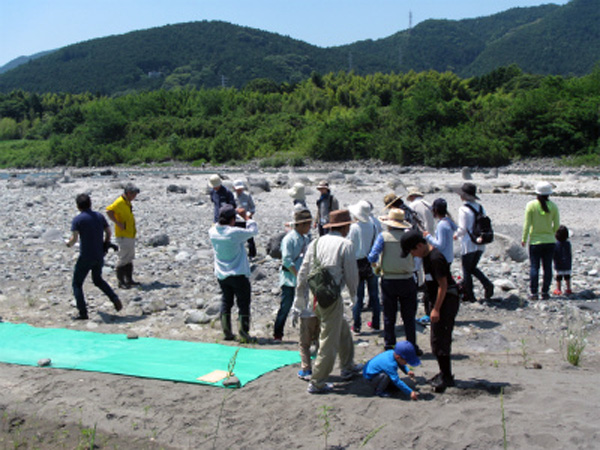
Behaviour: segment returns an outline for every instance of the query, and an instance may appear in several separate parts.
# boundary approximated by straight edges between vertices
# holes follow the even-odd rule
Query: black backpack
[[[483,211],[483,209],[480,205],[479,211],[469,204],[465,205],[475,214],[475,218],[472,230],[468,232],[471,239],[474,243],[479,245],[492,243],[494,236],[491,220]]]

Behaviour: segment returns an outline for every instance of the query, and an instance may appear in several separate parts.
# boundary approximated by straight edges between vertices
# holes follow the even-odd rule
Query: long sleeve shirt
[[[368,222],[357,222],[352,224],[347,237],[353,244],[355,252],[356,260],[362,259],[367,257],[371,249],[377,235],[376,226],[370,221]]]
[[[432,245],[439,249],[449,263],[453,262],[454,257],[453,240],[453,236],[458,227],[449,217],[444,217],[437,224],[434,237],[432,234],[427,235],[426,240]]]
[[[237,207],[241,207],[252,214],[254,214],[256,209],[255,204],[252,197],[249,193],[243,192],[240,194],[235,193],[235,196]]]
[[[209,229],[209,237],[214,250],[214,272],[216,277],[221,280],[230,276],[243,275],[249,278],[250,274],[250,267],[246,251],[244,245],[246,241],[258,234],[258,228],[256,222],[252,220],[247,220],[246,229],[227,225],[215,225]]]
[[[551,243],[555,243],[555,234],[560,225],[560,217],[557,205],[548,199],[547,203],[549,212],[545,212],[542,208],[541,203],[537,199],[531,201],[526,205],[522,238],[522,242],[527,242],[528,238],[531,245]]]
[[[280,286],[296,287],[297,277],[288,269],[293,268],[298,272],[300,269],[311,238],[301,234],[295,229],[287,233],[281,242],[282,266],[279,277]]]
[[[210,194],[211,200],[214,205],[214,218],[213,222],[218,224],[219,216],[219,208],[225,204],[231,204],[235,209],[236,205],[234,196],[232,192],[228,190],[225,186],[221,185],[218,190],[212,189]]]
[[[401,380],[398,374],[398,369],[402,370],[402,372],[406,374],[410,371],[408,367],[399,365],[394,357],[394,350],[388,350],[371,359],[363,368],[363,377],[368,380],[371,380],[372,378],[380,373],[385,373],[391,380],[404,394],[409,395],[413,392],[412,389]]]
[[[327,268],[335,281],[340,286],[347,286],[352,303],[355,303],[357,291],[358,279],[358,270],[353,246],[351,241],[342,237],[340,233],[336,231],[332,231],[326,235],[320,237],[310,243],[300,270],[298,274],[294,305],[293,308],[301,311],[309,307],[309,296],[311,300],[313,295],[309,295],[308,276],[312,268],[315,249],[315,245],[317,245],[316,257],[319,259],[321,265]]]
[[[463,255],[479,251],[485,251],[485,245],[479,245],[473,242],[469,233],[472,232],[475,221],[475,213],[466,205],[469,204],[476,210],[483,209],[483,206],[475,202],[466,202],[459,208],[458,215],[458,229],[455,234],[459,238],[461,239],[461,252]],[[484,214],[485,210],[483,210]]]
[[[432,206],[422,198],[418,198],[408,205],[412,210],[416,212],[420,219],[425,230],[432,234],[433,234],[435,227],[435,220],[432,211]]]

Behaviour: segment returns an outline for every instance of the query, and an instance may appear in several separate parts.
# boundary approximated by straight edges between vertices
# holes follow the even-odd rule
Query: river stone
[[[242,385],[241,384],[240,380],[235,376],[233,375],[227,378],[222,382],[223,386],[230,388],[238,388]]]
[[[164,234],[159,234],[152,237],[148,240],[148,245],[152,246],[153,247],[165,246],[169,245],[170,241],[169,237],[168,235],[163,233]]]
[[[172,185],[167,186],[167,192],[172,193],[184,194],[187,193],[187,188],[183,186],[179,186],[175,185],[172,184]]]
[[[463,180],[471,180],[473,179],[471,171],[472,170],[468,167],[463,167],[461,171],[461,175]]]
[[[205,324],[210,323],[211,319],[206,313],[205,311],[195,310],[190,310],[185,312],[185,324]]]

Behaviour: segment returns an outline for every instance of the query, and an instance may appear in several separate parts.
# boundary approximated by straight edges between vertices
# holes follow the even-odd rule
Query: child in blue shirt
[[[393,350],[388,350],[372,358],[363,368],[363,377],[375,388],[375,395],[382,397],[391,397],[387,389],[391,381],[402,392],[407,395],[413,400],[418,400],[418,393],[414,391],[399,378],[398,373],[398,369],[410,377],[414,378],[414,372],[410,371],[409,365],[415,367],[420,365],[421,361],[417,356],[413,344],[408,341],[397,342]]]

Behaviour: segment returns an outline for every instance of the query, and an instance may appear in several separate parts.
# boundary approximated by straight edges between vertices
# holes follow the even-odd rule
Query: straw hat
[[[379,220],[386,225],[395,228],[400,228],[402,229],[411,228],[411,224],[405,220],[405,212],[401,209],[397,208],[393,208],[388,211],[388,216],[379,217]]]
[[[354,223],[356,221],[353,221],[348,210],[337,210],[330,212],[329,217],[330,222],[324,225],[323,224],[323,228],[331,228],[340,227]]]
[[[388,209],[393,207],[392,205],[397,201],[402,199],[402,196],[394,193],[390,193],[386,195],[385,195],[383,200],[384,202],[384,209]]]
[[[406,196],[409,200],[413,197],[424,197],[424,195],[417,187],[413,186],[409,188]]]
[[[360,222],[368,222],[371,210],[371,206],[368,202],[364,200],[360,200],[359,202],[348,207],[350,214]]]

